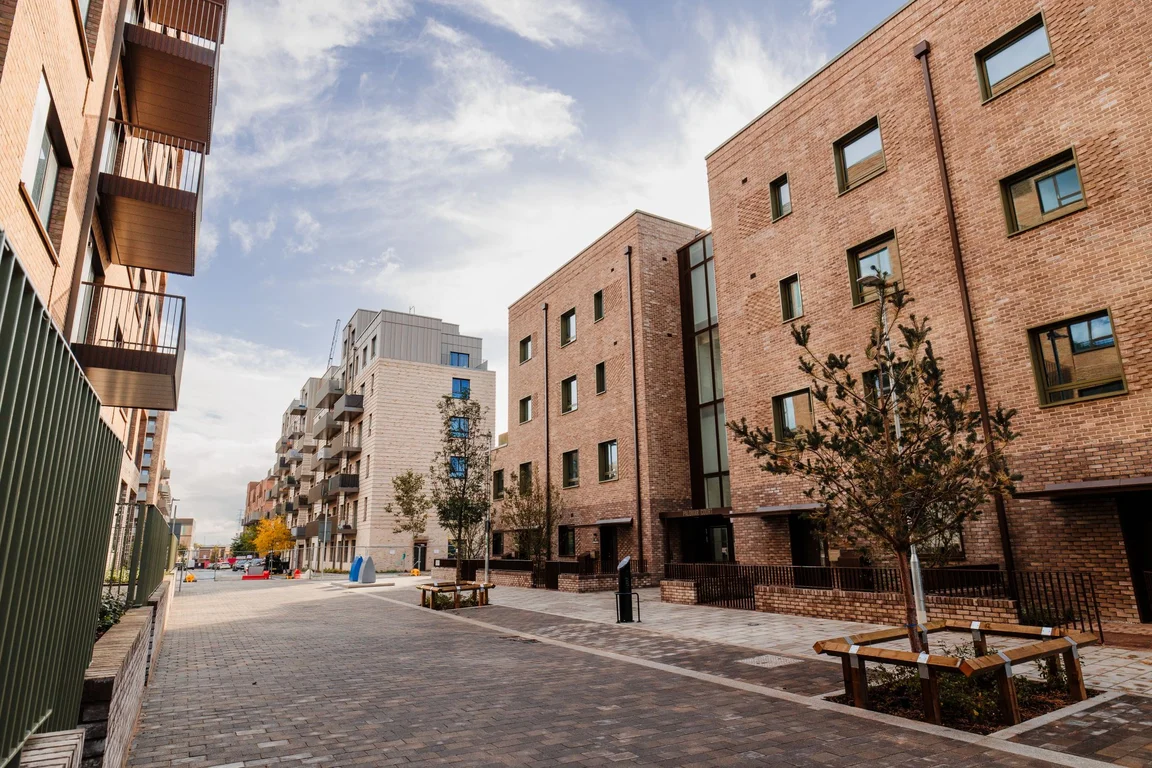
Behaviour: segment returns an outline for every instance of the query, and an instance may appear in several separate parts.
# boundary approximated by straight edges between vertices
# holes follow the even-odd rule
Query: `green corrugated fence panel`
[[[34,732],[72,728],[77,722],[85,670],[91,658],[122,445],[100,417],[100,403],[73,356],[67,342],[51,320],[17,259],[0,231],[0,682],[0,767],[13,763],[24,740]]]

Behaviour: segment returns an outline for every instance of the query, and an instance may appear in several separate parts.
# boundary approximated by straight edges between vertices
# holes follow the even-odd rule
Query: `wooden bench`
[[[434,582],[430,584],[417,585],[421,595],[420,606],[436,609],[436,595],[443,594],[453,594],[453,609],[461,608],[461,593],[470,593],[476,597],[478,605],[485,606],[489,604],[488,593],[495,585],[491,583],[481,582]]]
[[[83,747],[85,735],[84,729],[71,730],[37,734],[29,737],[22,748],[19,765],[20,768],[79,768],[83,755]]]
[[[976,656],[966,659],[950,656],[869,647],[876,644],[907,638],[907,629],[898,627],[817,642],[814,646],[815,652],[841,658],[846,693],[855,707],[868,708],[868,698],[866,666],[868,662],[918,668],[926,721],[941,725],[941,709],[939,691],[939,673],[955,673],[971,677],[993,673],[997,680],[1001,711],[1006,725],[1021,723],[1013,666],[1037,660],[1047,660],[1050,669],[1056,671],[1059,657],[1063,659],[1069,694],[1074,701],[1084,701],[1087,697],[1078,649],[1099,642],[1095,634],[1054,628],[978,622],[934,621],[921,626],[923,636],[942,631],[968,632],[972,634]],[[987,653],[987,635],[1035,639],[1035,642],[993,654]]]

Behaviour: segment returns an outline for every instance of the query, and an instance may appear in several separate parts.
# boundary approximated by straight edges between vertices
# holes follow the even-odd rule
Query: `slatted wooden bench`
[[[921,626],[923,636],[942,631],[971,632],[976,655],[968,660],[952,656],[870,647],[877,644],[907,638],[907,629],[898,627],[817,642],[814,646],[815,652],[841,658],[846,693],[855,707],[868,708],[868,698],[866,666],[868,662],[918,668],[926,721],[941,725],[939,678],[940,673],[964,674],[967,678],[990,673],[996,676],[1002,715],[1006,725],[1021,723],[1013,666],[1037,660],[1045,660],[1054,671],[1059,657],[1063,658],[1069,696],[1077,702],[1087,698],[1078,649],[1099,642],[1095,634],[1054,628],[978,622],[934,621]],[[993,654],[986,653],[988,635],[1033,639],[1037,641]]]
[[[33,735],[27,739],[22,749],[19,764],[20,768],[79,768],[83,755],[83,747],[85,735],[84,728]]]
[[[453,607],[457,609],[461,607],[461,595],[470,593],[476,597],[478,605],[485,606],[489,604],[488,593],[495,585],[491,583],[481,582],[434,582],[430,584],[417,585],[421,592],[420,606],[436,609],[436,601],[435,596],[441,594],[453,594]]]

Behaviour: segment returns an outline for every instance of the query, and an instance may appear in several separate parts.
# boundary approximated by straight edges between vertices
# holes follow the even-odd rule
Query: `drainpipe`
[[[550,390],[548,356],[548,329],[549,325],[548,305],[546,301],[541,306],[543,317],[543,366],[544,372],[543,405],[545,440],[545,469],[544,476],[545,480],[546,528],[547,532],[546,541],[546,560],[551,560],[552,556],[551,542],[552,534],[551,479],[550,466],[550,427],[549,396]]]
[[[914,46],[914,54],[921,62],[922,70],[939,169],[939,173],[944,201],[967,335],[971,363],[984,437],[987,444],[992,447],[993,441],[986,392],[967,282],[940,128],[929,65],[930,45],[926,39]],[[1006,512],[1005,501],[1002,494],[996,493],[994,499],[1003,555],[1006,568],[1010,574],[1016,572]]]
[[[75,259],[64,329],[65,336],[71,343],[73,323],[77,305],[84,260],[87,256],[87,245],[90,234],[98,190],[100,167],[111,106],[111,101],[122,51],[124,30],[127,10],[130,0],[122,0],[117,19],[114,39],[111,50],[102,104],[91,165],[88,190],[84,209]]]
[[[632,261],[633,249],[630,245],[625,247],[625,254],[627,262],[627,284],[631,377],[635,488],[636,496],[636,532],[638,565],[644,566],[641,483],[640,468],[640,451],[638,417],[638,393],[635,344],[634,317],[634,301],[632,281]]]

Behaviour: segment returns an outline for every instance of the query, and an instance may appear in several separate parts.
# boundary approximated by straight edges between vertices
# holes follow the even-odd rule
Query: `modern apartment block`
[[[195,520],[192,518],[175,518],[172,522],[173,535],[177,537],[180,547],[187,551],[191,551],[194,546],[195,541],[194,536]]]
[[[203,189],[203,162],[210,145],[227,3],[217,0],[6,0],[0,4],[0,284],[3,288],[0,340],[3,356],[4,445],[13,449],[0,468],[0,487],[21,490],[0,506],[0,530],[33,538],[45,564],[65,558],[76,566],[66,594],[52,594],[42,570],[10,557],[0,568],[0,604],[12,605],[7,589],[25,589],[29,615],[7,614],[6,626],[25,637],[52,636],[34,663],[9,659],[9,634],[0,629],[0,655],[6,668],[22,670],[4,685],[20,717],[0,711],[0,755],[13,755],[29,732],[74,727],[98,596],[107,562],[116,501],[170,507],[164,459],[168,412],[177,408],[185,341],[184,298],[167,292],[169,273],[194,274]],[[18,525],[7,521],[4,510],[20,510]],[[90,599],[91,613],[75,609]]]
[[[684,375],[683,336],[678,249],[702,233],[694,227],[638,211],[630,215],[509,307],[509,430],[493,453],[493,487],[496,504],[492,550],[495,557],[520,556],[516,533],[500,520],[499,500],[513,481],[528,489],[533,480],[560,490],[561,504],[552,534],[550,559],[558,561],[595,560],[592,570],[614,575],[618,560],[630,555],[643,573],[661,565],[681,542],[668,540],[662,519],[694,507]]]
[[[459,326],[435,318],[386,310],[373,311],[358,309],[343,329],[339,361],[321,376],[309,379],[284,414],[273,474],[274,515],[285,515],[297,538],[296,564],[302,566],[347,568],[356,555],[372,555],[378,570],[429,567],[431,558],[448,556],[451,545],[447,534],[438,526],[432,511],[423,537],[394,533],[395,517],[384,510],[393,500],[393,477],[409,470],[426,476],[441,442],[442,420],[436,405],[444,396],[471,397],[484,407],[490,430],[495,417],[495,376],[483,358],[482,339],[461,334]]]
[[[278,491],[276,473],[271,473],[262,480],[248,482],[243,522],[245,526],[254,524],[260,520],[275,516],[277,503],[276,498]]]
[[[789,328],[793,322],[810,324],[816,350],[852,353],[860,366],[875,307],[875,293],[858,282],[876,266],[915,298],[914,312],[931,319],[935,349],[943,359],[949,386],[982,389],[989,406],[1016,409],[1010,465],[1024,476],[1016,495],[966,528],[954,562],[1079,571],[1093,575],[1105,622],[1152,622],[1152,362],[1146,353],[1152,332],[1152,276],[1149,271],[1152,158],[1152,81],[1148,76],[1148,15],[1124,0],[1009,0],[996,3],[911,2],[707,157],[727,417],[769,427],[780,435],[814,415]],[[731,505],[714,519],[729,525],[734,548],[727,556],[741,563],[821,565],[847,555],[815,539],[800,514],[807,508],[800,483],[761,472],[737,445],[731,445]]]

